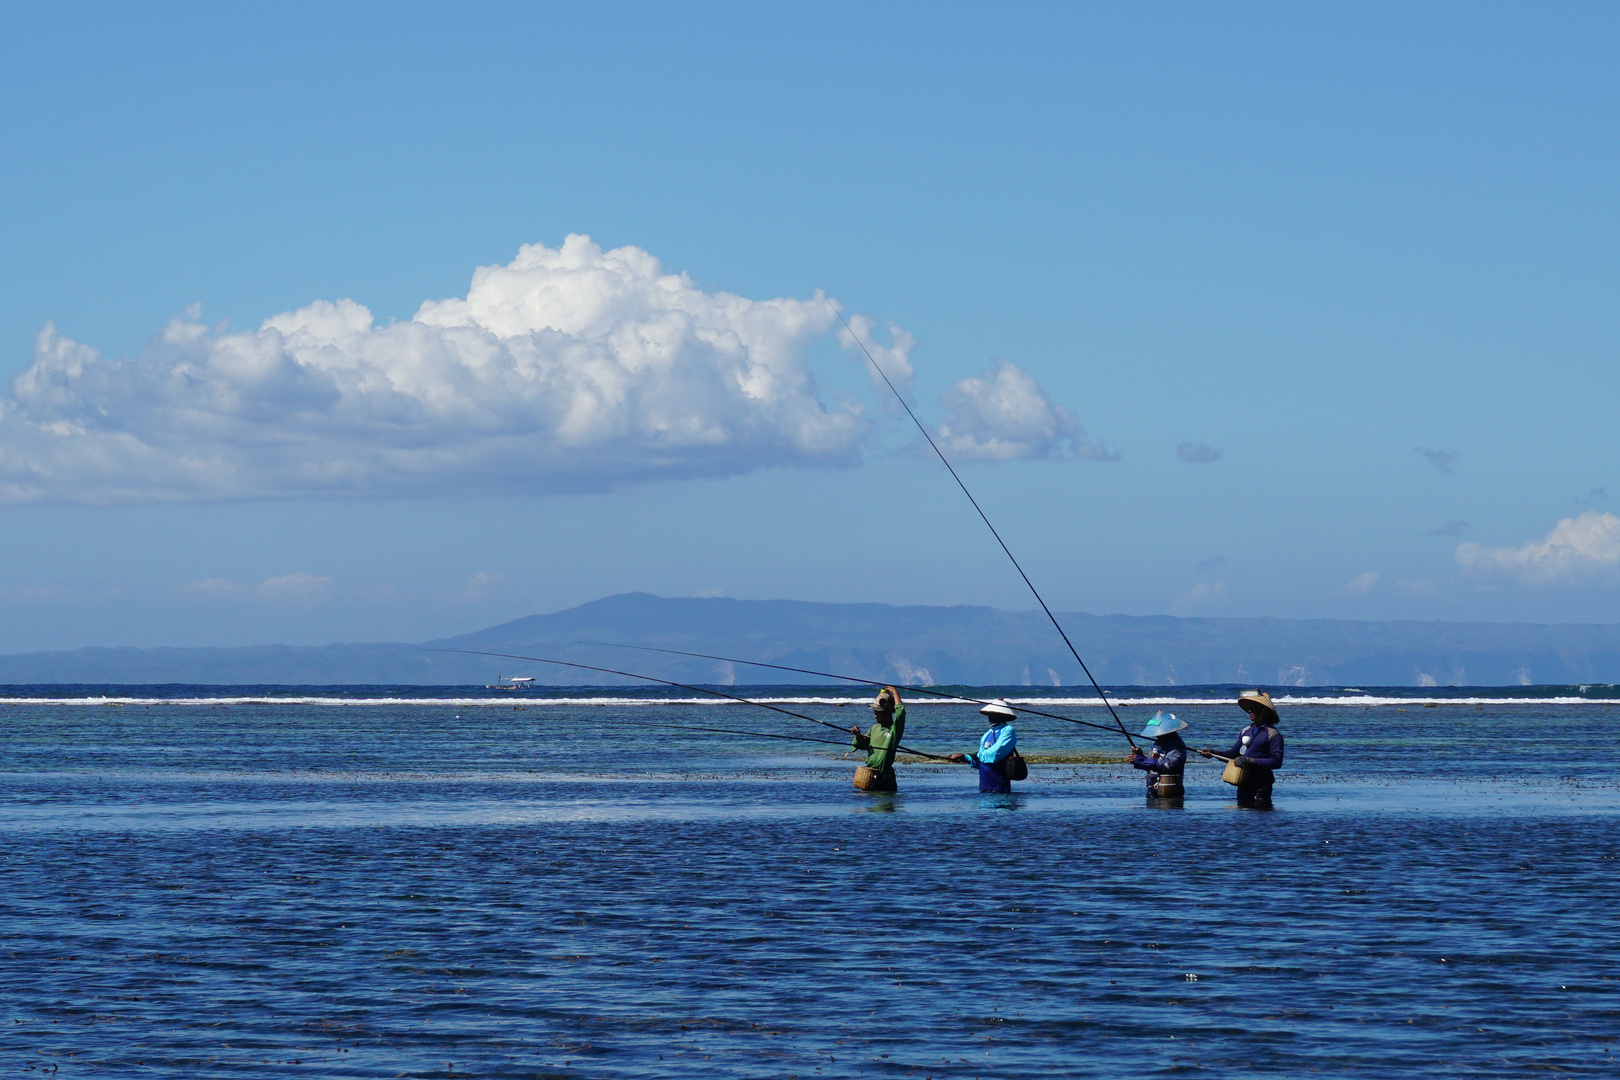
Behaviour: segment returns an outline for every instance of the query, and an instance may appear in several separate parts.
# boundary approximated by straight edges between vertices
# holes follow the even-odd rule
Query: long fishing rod
[[[801,736],[785,735],[751,731],[700,726],[659,723],[653,723],[651,726],[677,730],[711,732],[794,741],[811,742],[820,744],[849,747],[845,742]]]
[[[843,733],[848,730],[840,725],[766,703],[708,688],[686,684],[651,676],[592,665],[539,657],[471,650],[430,649],[431,651],[524,660],[613,674],[639,680],[658,683],[694,692],[732,700],[813,722]],[[897,745],[895,750],[937,760],[950,760],[947,756],[930,754]]]
[[[1108,709],[1118,728],[1134,749],[1137,745],[1055,616],[972,494],[893,383],[839,310],[828,301],[828,305],[834,312],[911,419],[964,493],[1030,590]]]
[[[637,650],[708,659],[834,679],[874,686],[893,686],[904,691],[945,699],[987,705],[988,701],[957,694],[952,694],[923,687],[892,683],[795,667],[679,650],[614,643],[585,641],[581,644]],[[1116,727],[1093,723],[1020,705],[1019,711],[1027,714],[1062,720],[1114,734],[1119,733]]]

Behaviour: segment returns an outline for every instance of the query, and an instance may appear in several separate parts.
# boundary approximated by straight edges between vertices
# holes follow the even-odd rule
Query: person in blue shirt
[[[1284,758],[1284,738],[1276,728],[1279,718],[1269,693],[1252,689],[1241,694],[1238,703],[1248,715],[1250,720],[1226,755],[1243,769],[1243,779],[1237,787],[1237,805],[1246,807],[1270,808],[1275,770],[1282,767]],[[1201,748],[1198,752],[1206,758],[1218,755],[1211,748]]]
[[[1017,715],[1005,700],[997,699],[981,708],[980,713],[986,716],[990,726],[981,739],[978,753],[950,755],[950,760],[957,763],[971,763],[977,767],[979,775],[979,792],[984,793],[1008,793],[1012,791],[1009,770],[1010,760],[1016,749],[1016,733],[1012,724]]]
[[[1141,737],[1154,739],[1154,747],[1150,756],[1143,755],[1140,749],[1133,747],[1128,762],[1136,768],[1145,772],[1148,798],[1179,797],[1183,795],[1183,776],[1188,750],[1179,732],[1188,725],[1172,715],[1159,710],[1140,733]]]

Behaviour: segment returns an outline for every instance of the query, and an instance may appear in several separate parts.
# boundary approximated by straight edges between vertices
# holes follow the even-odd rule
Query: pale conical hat
[[[995,699],[980,709],[981,714],[1012,719],[1016,718],[1016,713],[1005,699]]]
[[[1267,714],[1272,723],[1276,723],[1279,719],[1277,711],[1268,692],[1256,690],[1242,692],[1238,700],[1240,705],[1247,702],[1258,707],[1262,714]]]
[[[1178,720],[1174,714],[1168,714],[1162,711],[1158,711],[1140,733],[1140,737],[1155,738],[1175,732],[1187,727],[1186,723]]]

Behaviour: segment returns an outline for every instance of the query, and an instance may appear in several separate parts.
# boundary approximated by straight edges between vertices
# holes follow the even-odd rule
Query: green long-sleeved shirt
[[[870,750],[864,764],[869,768],[881,772],[892,767],[894,757],[904,733],[906,709],[903,703],[896,708],[891,725],[887,726],[875,722],[866,734],[855,734],[853,742],[854,748]]]

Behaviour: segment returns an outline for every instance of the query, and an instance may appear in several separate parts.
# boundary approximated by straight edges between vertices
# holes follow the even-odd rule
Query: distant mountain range
[[[441,651],[466,650],[555,658],[689,682],[729,684],[813,683],[819,680],[759,668],[582,644],[589,640],[695,651],[913,684],[1076,685],[1085,678],[1042,614],[966,606],[944,607],[660,597],[637,593],[614,596],[551,614],[529,616],[463,636],[429,642],[225,648],[96,648],[0,656],[0,684],[488,684],[500,676],[525,675],[552,685],[617,685],[633,679],[534,662]],[[1620,683],[1620,626],[1149,617],[1073,613],[1058,616],[1098,680],[1106,686],[1254,683],[1261,686],[1370,685],[1389,686]]]

